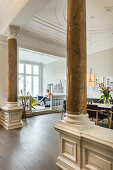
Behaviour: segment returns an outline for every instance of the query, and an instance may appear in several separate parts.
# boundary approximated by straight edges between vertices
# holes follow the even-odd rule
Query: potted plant
[[[106,104],[110,104],[110,100],[112,100],[112,98],[111,94],[110,94],[112,90],[111,90],[107,87],[103,85],[105,84],[99,84],[100,90],[101,95],[102,93],[100,100],[104,100],[102,101]]]

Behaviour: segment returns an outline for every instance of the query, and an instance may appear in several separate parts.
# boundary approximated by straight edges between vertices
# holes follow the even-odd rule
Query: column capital
[[[8,29],[7,30],[8,39],[13,39],[11,38],[17,39],[17,37],[20,32],[20,27],[15,26],[13,25],[9,25]]]

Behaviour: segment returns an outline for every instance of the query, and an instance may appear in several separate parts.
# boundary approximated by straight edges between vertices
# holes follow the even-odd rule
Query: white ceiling
[[[86,0],[87,4],[87,42],[88,54],[93,53],[111,48],[113,48],[113,0]],[[67,13],[67,0],[51,0],[41,12],[34,16],[23,28],[24,29],[29,31],[37,35],[39,35],[48,39],[64,44],[66,44],[66,33],[67,17],[66,19]]]
[[[47,64],[60,60],[65,60],[65,59],[57,57],[58,56],[54,56],[45,54],[30,50],[21,48],[19,48],[19,60],[21,61],[25,61],[34,63],[38,63],[43,65]]]
[[[23,28],[26,29],[48,39],[51,39],[55,41],[60,42],[64,44],[66,40],[66,15],[67,9],[67,0],[51,0],[48,4],[41,12],[34,16],[30,22]]]

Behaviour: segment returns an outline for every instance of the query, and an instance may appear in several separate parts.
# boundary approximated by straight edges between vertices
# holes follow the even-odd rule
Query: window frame
[[[26,61],[22,61],[20,60],[18,64],[18,92],[19,90],[19,75],[22,75],[24,78],[24,94],[22,94],[26,96],[26,76],[31,76],[31,94],[34,98],[35,97],[37,96],[33,96],[33,78],[34,76],[38,77],[39,81],[39,90],[38,88],[39,94],[37,95],[42,95],[42,92],[43,88],[42,90],[43,85],[42,82],[43,84],[42,79],[42,75],[43,65],[39,63],[30,62]],[[33,66],[38,66],[39,68],[39,74],[33,74]],[[19,73],[19,64],[24,64],[24,73]],[[26,66],[27,64],[31,65],[31,73],[30,74],[26,73]]]

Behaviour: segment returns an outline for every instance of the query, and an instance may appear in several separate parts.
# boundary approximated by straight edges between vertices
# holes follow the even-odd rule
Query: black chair
[[[99,110],[98,106],[96,105],[91,104],[87,104],[87,112],[89,116],[90,119],[96,119],[96,126],[98,123],[98,121],[100,121],[106,118],[108,118],[108,122],[109,120],[109,115],[105,113],[108,111],[104,110]]]
[[[110,112],[111,114],[111,116],[109,124],[109,127],[110,129],[113,122],[113,107],[112,107]]]
[[[63,103],[62,111],[61,118],[62,121],[63,117],[67,116],[65,115],[66,111],[66,100],[64,100]]]

